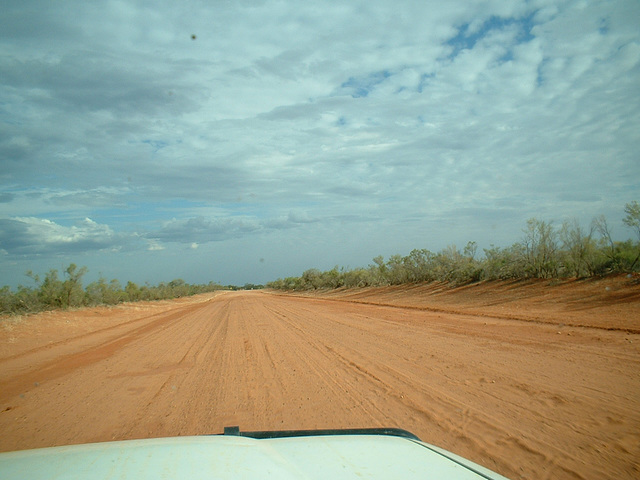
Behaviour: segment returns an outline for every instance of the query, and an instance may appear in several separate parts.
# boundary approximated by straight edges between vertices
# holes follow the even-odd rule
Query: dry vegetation
[[[408,256],[393,255],[386,262],[381,255],[373,259],[373,264],[366,268],[348,269],[335,267],[331,270],[322,272],[317,269],[309,269],[299,277],[290,277],[270,282],[267,287],[283,290],[312,290],[326,288],[378,286],[425,282],[445,282],[457,285],[484,280],[527,279],[533,278],[556,279],[593,277],[625,272],[630,273],[640,271],[640,206],[636,201],[625,205],[626,215],[622,221],[636,234],[637,240],[618,242],[613,240],[610,227],[603,216],[595,218],[587,231],[575,221],[563,223],[559,228],[548,222],[532,219],[528,221],[521,241],[507,248],[493,247],[484,250],[482,255],[478,255],[476,242],[469,242],[462,251],[454,246],[450,246],[437,253],[424,249],[414,249]]]

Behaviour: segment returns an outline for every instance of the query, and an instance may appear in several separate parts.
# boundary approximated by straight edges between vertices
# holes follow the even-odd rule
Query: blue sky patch
[[[147,139],[142,141],[142,143],[150,145],[153,149],[153,153],[157,153],[160,150],[168,146],[168,142],[157,140],[151,140]]]
[[[340,86],[344,89],[351,92],[351,97],[356,98],[367,97],[374,87],[382,82],[391,76],[390,72],[386,70],[375,72],[363,77],[351,77]]]
[[[533,26],[533,14],[520,18],[503,18],[495,16],[490,17],[477,31],[470,33],[469,30],[470,23],[465,23],[458,28],[458,34],[445,43],[454,48],[449,57],[451,59],[455,58],[462,50],[470,50],[474,48],[477,43],[488,35],[492,30],[500,30],[515,25],[518,27],[519,33],[517,39],[517,43],[526,43],[535,37],[530,33]]]

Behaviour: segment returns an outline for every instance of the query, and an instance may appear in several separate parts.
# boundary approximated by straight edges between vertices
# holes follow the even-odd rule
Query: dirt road
[[[303,298],[260,292],[227,292],[133,310],[125,308],[56,313],[37,322],[34,318],[0,328],[0,451],[66,444],[149,437],[219,433],[226,426],[239,425],[242,430],[372,427],[398,427],[410,430],[426,442],[437,444],[512,478],[640,478],[640,335],[628,332],[530,322],[468,314],[356,303],[337,299]]]

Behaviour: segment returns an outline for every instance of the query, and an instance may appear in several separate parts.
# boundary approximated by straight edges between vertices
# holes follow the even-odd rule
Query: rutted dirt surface
[[[266,292],[226,292],[175,301],[49,313],[0,322],[0,451],[6,451],[57,445],[150,437],[220,433],[225,426],[239,425],[242,430],[378,427],[399,427],[412,431],[425,441],[443,447],[512,478],[640,478],[640,334],[640,289],[637,282],[620,278],[588,283],[571,282],[553,287],[540,284],[489,284],[453,290],[428,286],[333,292],[322,297],[289,296]]]

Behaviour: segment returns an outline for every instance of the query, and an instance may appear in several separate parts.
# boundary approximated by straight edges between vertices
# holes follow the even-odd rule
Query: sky
[[[542,0],[354,1],[62,1],[0,1],[0,285],[31,285],[24,272],[63,271],[71,262],[89,267],[88,280],[103,278],[154,284],[182,277],[187,283],[263,283],[316,268],[368,266],[375,256],[405,255],[415,248],[438,251],[449,245],[508,246],[522,239],[527,219],[534,217],[557,224],[575,219],[587,228],[593,216],[605,215],[617,239],[632,237],[622,222],[625,203],[640,199],[640,5],[637,0],[603,1]]]

